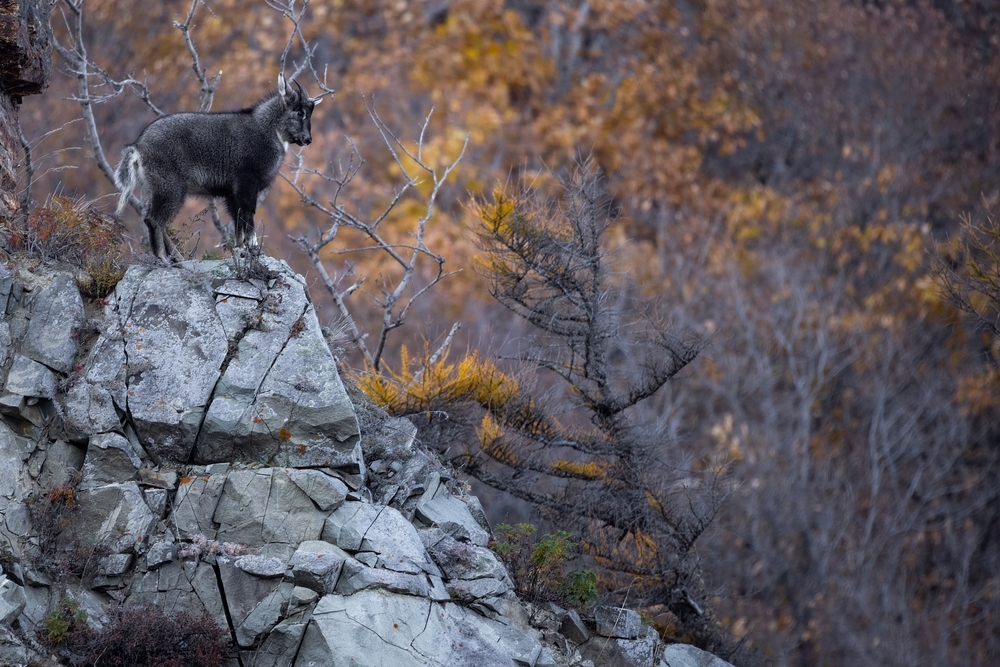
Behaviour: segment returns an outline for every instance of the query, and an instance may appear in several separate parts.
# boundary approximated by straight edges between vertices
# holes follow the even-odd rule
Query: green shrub
[[[533,524],[522,523],[515,526],[508,524],[498,524],[496,531],[497,538],[490,546],[504,563],[514,583],[516,592],[524,600],[535,603],[551,601],[582,608],[589,606],[597,600],[597,575],[587,568],[568,571],[568,564],[574,557],[572,535],[565,531],[557,531],[535,539],[536,528]]]
[[[597,574],[585,566],[584,568],[569,572],[566,579],[565,598],[569,605],[579,608],[588,608],[598,600],[597,583]]]
[[[65,599],[59,609],[53,612],[43,619],[43,625],[45,629],[44,639],[53,647],[58,647],[69,644],[75,644],[79,636],[86,631],[86,612],[80,609],[78,603],[70,599]]]

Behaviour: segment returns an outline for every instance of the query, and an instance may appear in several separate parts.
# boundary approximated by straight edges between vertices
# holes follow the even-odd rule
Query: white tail
[[[116,214],[121,215],[128,201],[129,196],[133,191],[141,178],[142,168],[140,153],[131,145],[124,149],[122,158],[115,170],[115,183],[120,191],[120,195]]]

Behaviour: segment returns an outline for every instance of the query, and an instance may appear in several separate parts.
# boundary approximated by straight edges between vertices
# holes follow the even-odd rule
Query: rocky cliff
[[[97,632],[119,608],[158,608],[170,616],[207,614],[232,637],[229,665],[492,666],[616,665],[634,667],[709,665],[712,657],[685,646],[659,652],[657,636],[633,611],[599,607],[584,622],[575,611],[527,606],[516,599],[506,570],[488,547],[490,528],[478,500],[420,445],[413,424],[361,404],[356,409],[344,387],[301,277],[276,260],[266,259],[264,277],[242,280],[229,262],[193,262],[171,268],[131,267],[108,298],[83,298],[73,272],[37,265],[0,272],[0,561],[0,665],[40,664],[49,659],[53,617],[66,609]]]
[[[51,63],[52,37],[49,20],[52,2],[48,0],[4,0],[0,5],[0,218],[9,217],[17,208],[16,190],[21,149],[18,121],[18,108],[22,96],[42,92],[47,84]]]

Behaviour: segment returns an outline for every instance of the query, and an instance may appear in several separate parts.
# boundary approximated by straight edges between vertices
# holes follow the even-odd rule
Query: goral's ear
[[[319,104],[322,100],[322,97],[319,97],[315,98],[311,98],[311,102],[312,102],[314,106]]]

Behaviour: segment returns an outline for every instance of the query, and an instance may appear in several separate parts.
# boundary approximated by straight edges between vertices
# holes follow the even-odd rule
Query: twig
[[[223,73],[221,69],[215,77],[208,77],[201,64],[199,56],[191,35],[191,31],[196,11],[199,4],[203,4],[203,0],[192,0],[186,19],[183,23],[176,21],[173,24],[182,34],[192,62],[192,67],[200,84],[200,111],[205,112],[211,110],[215,92],[221,80]]]

